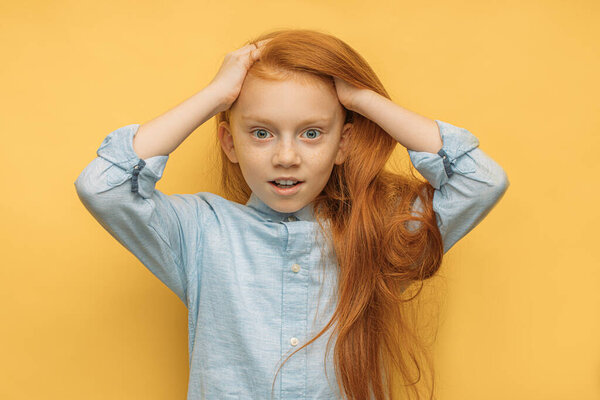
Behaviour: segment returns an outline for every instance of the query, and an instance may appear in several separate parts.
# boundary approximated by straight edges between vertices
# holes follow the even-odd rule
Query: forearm
[[[401,107],[390,100],[373,91],[369,90],[364,92],[355,106],[355,111],[377,124],[398,142],[409,150],[437,153],[442,147],[441,135],[437,123],[433,120]]]
[[[222,101],[218,91],[208,86],[163,114],[141,125],[134,137],[133,146],[137,155],[143,159],[159,155],[168,155],[173,151],[196,129],[219,112],[222,106]]]

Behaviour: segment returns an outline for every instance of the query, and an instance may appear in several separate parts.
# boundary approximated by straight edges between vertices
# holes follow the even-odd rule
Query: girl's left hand
[[[358,108],[361,100],[368,95],[371,90],[367,89],[362,89],[355,86],[351,84],[340,78],[334,76],[335,86],[338,98],[341,104],[346,108],[352,111],[359,112]]]

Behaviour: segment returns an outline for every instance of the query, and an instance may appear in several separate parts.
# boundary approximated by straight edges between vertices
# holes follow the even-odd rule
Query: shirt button
[[[296,337],[292,337],[290,340],[290,342],[292,346],[296,346],[298,343],[299,342],[297,338]]]
[[[293,272],[297,273],[298,271],[299,273],[300,268],[301,267],[297,264],[293,264],[291,268]]]
[[[291,215],[287,217],[287,221],[290,222],[297,221],[297,218],[293,215]]]

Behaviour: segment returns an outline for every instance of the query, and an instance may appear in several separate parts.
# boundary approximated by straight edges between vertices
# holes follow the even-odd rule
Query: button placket
[[[299,219],[294,215],[287,215],[281,219],[283,227],[288,233],[287,240],[283,249],[282,294],[282,320],[281,337],[283,346],[281,350],[281,356],[289,355],[288,351],[299,345],[302,338],[306,336],[308,321],[308,292],[309,278],[308,274],[303,273],[302,268],[310,268],[304,263],[308,261],[309,235],[307,235],[307,226],[302,223],[288,223]],[[303,349],[288,360],[281,369],[282,398],[305,398],[306,384],[305,379],[297,379],[298,374],[306,375],[307,361],[307,350]]]

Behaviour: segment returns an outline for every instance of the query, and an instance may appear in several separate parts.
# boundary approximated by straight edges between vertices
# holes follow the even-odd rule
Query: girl
[[[347,44],[328,34],[307,30],[282,30],[267,34],[228,54],[214,79],[203,90],[149,123],[127,125],[110,133],[101,144],[95,157],[74,182],[81,201],[98,222],[183,301],[189,312],[188,331],[190,363],[188,399],[394,399],[392,378],[395,373],[417,394],[415,384],[422,378],[417,353],[423,347],[402,306],[412,300],[404,292],[411,282],[421,282],[437,273],[444,253],[483,220],[510,185],[503,169],[480,149],[478,139],[466,129],[415,114],[393,103],[368,63]],[[191,132],[215,115],[222,162],[223,197],[208,192],[166,195],[155,188],[170,154]],[[428,182],[388,172],[383,169],[398,142],[407,148],[412,164]]]

